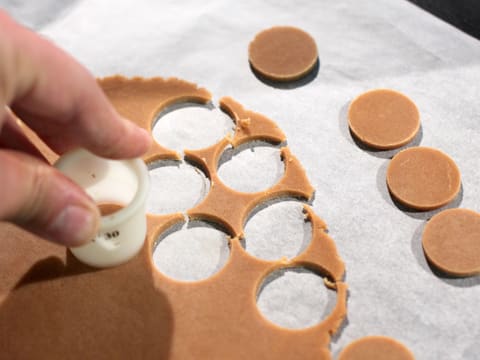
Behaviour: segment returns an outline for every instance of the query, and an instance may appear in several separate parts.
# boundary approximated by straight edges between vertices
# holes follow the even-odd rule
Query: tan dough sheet
[[[224,139],[209,148],[185,152],[185,156],[198,165],[209,177],[212,185],[209,194],[199,205],[188,211],[189,217],[217,222],[230,234],[230,257],[224,268],[208,279],[191,283],[176,281],[157,271],[152,261],[152,251],[160,234],[184,219],[182,214],[148,215],[148,236],[141,253],[128,263],[118,267],[98,270],[79,263],[66,249],[35,237],[9,224],[0,224],[0,354],[8,354],[9,359],[260,359],[331,359],[329,348],[331,334],[335,333],[346,315],[346,285],[343,281],[344,265],[337,252],[334,242],[325,232],[326,224],[305,204],[306,215],[312,224],[312,239],[307,249],[292,260],[265,261],[254,258],[243,249],[239,240],[243,233],[243,226],[250,211],[265,200],[285,196],[292,196],[310,199],[314,191],[300,163],[285,146],[282,150],[285,173],[282,179],[270,189],[255,193],[241,193],[227,188],[219,179],[216,172],[218,159],[228,144],[235,146],[256,139],[262,139],[278,144],[285,140],[285,136],[275,123],[262,115],[247,110],[230,98],[222,98],[221,107],[231,115],[237,126],[233,137]],[[337,305],[322,323],[305,329],[291,330],[278,327],[264,318],[256,307],[257,290],[265,277],[277,268],[305,266],[324,275],[326,286],[336,290]],[[157,114],[171,104],[188,101],[207,103],[212,98],[208,91],[177,79],[128,79],[118,76],[99,80],[100,84],[118,111],[149,131]],[[179,159],[178,154],[155,143],[143,159],[147,162],[164,159]]]

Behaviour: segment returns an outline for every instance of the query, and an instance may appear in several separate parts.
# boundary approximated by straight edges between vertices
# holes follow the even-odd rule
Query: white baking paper
[[[292,151],[304,166],[316,190],[313,208],[327,223],[347,268],[346,281],[349,285],[348,319],[339,335],[334,338],[331,348],[334,355],[350,342],[364,336],[377,334],[394,337],[410,348],[418,359],[435,360],[476,359],[480,358],[480,277],[451,279],[435,275],[425,261],[421,246],[421,237],[425,222],[433,213],[417,213],[400,209],[392,202],[385,184],[385,174],[391,152],[373,152],[362,149],[352,139],[347,127],[346,110],[352,98],[366,90],[380,87],[393,88],[411,97],[419,107],[423,131],[414,143],[438,148],[450,155],[457,163],[462,173],[462,192],[452,205],[480,210],[480,46],[480,42],[405,1],[373,0],[353,1],[166,1],[128,0],[106,1],[25,1],[1,0],[15,16],[68,51],[97,76],[116,74],[148,76],[179,77],[205,87],[213,93],[215,106],[221,96],[231,96],[248,108],[273,118],[286,134]],[[313,36],[318,46],[320,64],[318,74],[312,81],[297,87],[277,88],[261,82],[253,75],[248,63],[247,47],[257,32],[274,25],[290,25],[302,28]],[[260,297],[261,311],[283,325],[297,327],[324,314],[328,296],[309,294],[306,288],[315,288],[312,275],[299,272],[278,276],[266,285]],[[301,240],[296,233],[305,227],[294,219],[292,225],[282,227],[301,248]],[[215,262],[221,258],[220,243],[215,241],[214,253],[204,257]],[[261,237],[262,228],[272,222],[268,217],[257,224],[257,237]],[[282,251],[282,245],[273,241],[271,257]],[[284,249],[290,257],[298,248],[290,244]],[[200,264],[196,268],[215,272],[218,268]],[[256,250],[261,256],[267,248],[260,241]],[[254,243],[246,239],[246,248],[255,249]],[[281,213],[273,211],[272,216],[282,219]],[[279,306],[280,297],[286,302]]]

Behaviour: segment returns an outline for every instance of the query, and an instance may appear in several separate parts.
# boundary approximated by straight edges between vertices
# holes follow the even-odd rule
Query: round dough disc
[[[352,101],[349,107],[348,116],[349,126],[355,137],[363,143],[373,148],[381,150],[395,149],[404,145],[411,141],[419,131],[420,125],[419,113],[417,108],[413,101],[401,93],[387,89],[376,89],[362,94]]]
[[[317,48],[314,39],[308,34],[302,30],[294,27],[280,26],[276,26],[258,33],[249,46],[249,61],[255,71],[267,78],[276,81],[290,81],[298,79],[309,73],[315,67],[318,57]]]
[[[465,209],[448,209],[437,214],[428,222],[423,233],[422,243],[425,255],[431,264],[440,270],[448,274],[456,276],[470,276],[480,273],[480,214],[471,210]]]
[[[454,161],[446,154],[436,149],[425,147],[413,147],[402,151],[393,157],[387,169],[387,185],[393,197],[398,201],[404,205],[411,208],[424,211],[438,208],[452,201],[458,193],[461,185],[460,172]]]
[[[364,359],[373,360],[413,360],[415,359],[411,351],[402,344],[394,339],[382,336],[369,336],[356,340],[343,349],[338,358],[338,360],[366,360]]]

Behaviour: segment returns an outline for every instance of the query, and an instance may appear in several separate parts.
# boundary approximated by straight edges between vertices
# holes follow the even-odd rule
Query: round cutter
[[[83,149],[79,149],[63,155],[54,166],[84,189],[100,207],[104,206],[120,210],[102,215],[99,230],[95,238],[85,245],[70,249],[74,256],[84,263],[96,267],[110,267],[124,263],[136,255],[143,245],[146,234],[146,222],[145,207],[149,184],[148,170],[145,164],[141,159],[120,160],[112,160],[99,157]]]

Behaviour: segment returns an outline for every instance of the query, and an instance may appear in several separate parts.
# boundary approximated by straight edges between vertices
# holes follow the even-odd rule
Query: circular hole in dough
[[[480,214],[474,211],[466,209],[449,209],[439,213],[432,217],[425,227],[423,234],[422,243],[425,255],[431,264],[440,270],[447,274],[455,276],[471,276],[480,273]]]
[[[338,358],[338,360],[386,360],[415,360],[414,356],[409,349],[395,339],[383,336],[367,336],[352,342],[343,349]]]
[[[187,103],[181,103],[172,106],[161,112],[154,124],[152,132],[153,137],[158,143],[167,148],[178,152],[182,152],[186,149],[193,150],[207,147],[216,143],[230,133],[233,134],[234,130],[234,122],[229,116],[219,109],[210,107],[206,105]]]
[[[221,163],[217,172],[219,177],[223,183],[235,190],[243,192],[256,192],[268,189],[277,183],[282,177],[284,173],[284,165],[281,156],[281,150],[270,145],[253,145],[248,148],[240,150],[238,149],[227,148],[221,158],[229,158],[229,160]]]
[[[229,236],[218,228],[211,224],[199,221],[190,221],[182,225],[178,224],[165,232],[161,234],[153,250],[153,261],[157,269],[162,273],[173,279],[183,281],[199,281],[210,277],[222,269],[230,257]]]
[[[452,201],[459,192],[461,185],[460,171],[454,161],[446,154],[436,149],[425,147],[413,147],[402,151],[393,157],[387,169],[387,184],[392,196],[402,204],[411,208],[424,211],[438,208]]]
[[[267,260],[275,260],[285,257],[290,259],[301,253],[308,245],[311,240],[312,232],[311,223],[306,220],[304,212],[304,204],[298,201],[290,200],[283,200],[269,205],[268,204],[260,205],[254,212],[247,222],[244,229],[245,239],[246,251],[255,257]]]
[[[314,40],[309,34],[298,28],[286,26],[277,26],[265,30],[257,34],[249,46],[249,60],[253,69],[261,75],[271,80],[278,81],[291,81],[296,80],[308,74],[315,66],[318,59],[318,54],[316,45]]]
[[[149,164],[149,173],[151,182],[151,186],[146,205],[147,213],[158,214],[166,214],[179,212],[183,212],[195,206],[202,201],[207,194],[210,188],[210,181],[200,169],[183,161],[160,161]]]
[[[329,314],[336,299],[336,295],[334,291],[330,290],[325,286],[323,278],[314,272],[304,268],[287,268],[273,271],[270,275],[265,278],[259,289],[257,300],[257,306],[261,314],[270,321],[284,328],[297,329],[314,326],[324,320]]]
[[[385,150],[398,148],[412,141],[420,129],[420,119],[418,110],[415,104],[406,96],[393,90],[385,89],[376,89],[362,94],[352,101],[349,107],[348,116],[348,120],[351,131],[356,138],[363,143],[375,149]]]

